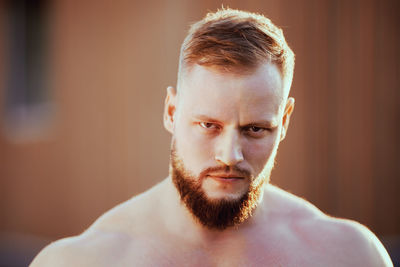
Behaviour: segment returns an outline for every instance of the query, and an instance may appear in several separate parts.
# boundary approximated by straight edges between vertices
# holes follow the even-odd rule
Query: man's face
[[[291,110],[284,116],[286,103],[283,96],[281,75],[277,67],[270,63],[265,63],[250,74],[242,75],[223,73],[197,65],[193,66],[182,78],[178,95],[170,88],[167,98],[165,121],[167,129],[173,134],[173,143],[171,157],[171,174],[184,202],[189,209],[203,224],[213,228],[213,224],[205,223],[201,220],[210,220],[210,214],[206,214],[205,218],[200,218],[202,211],[197,211],[192,209],[199,209],[198,203],[187,203],[190,202],[203,201],[205,205],[219,206],[223,205],[228,206],[228,210],[235,210],[231,206],[234,202],[238,206],[237,215],[233,214],[224,227],[216,226],[222,229],[244,220],[237,217],[247,218],[255,207],[259,198],[262,185],[268,181],[279,142],[282,136],[282,130],[286,130],[285,125],[282,121],[282,115],[286,121],[290,115]],[[191,200],[185,200],[187,193],[193,193]],[[209,213],[214,209],[199,207]],[[222,209],[216,209],[215,213],[221,213]]]

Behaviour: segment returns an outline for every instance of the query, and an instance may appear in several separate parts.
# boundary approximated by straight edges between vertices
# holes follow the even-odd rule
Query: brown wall
[[[80,233],[106,210],[155,184],[168,174],[169,136],[162,126],[162,107],[166,86],[175,85],[179,46],[190,23],[201,18],[206,12],[221,6],[220,1],[81,1],[59,0],[53,2],[51,10],[52,99],[53,107],[49,121],[37,137],[18,139],[6,122],[3,108],[1,112],[0,153],[0,186],[1,214],[0,231],[29,233],[53,239]],[[309,200],[331,215],[355,219],[365,224],[379,235],[400,235],[400,217],[398,194],[400,187],[400,168],[398,163],[400,146],[399,49],[400,31],[398,19],[400,8],[397,1],[368,0],[364,1],[327,0],[289,1],[270,0],[266,1],[225,1],[223,5],[264,13],[284,29],[289,43],[297,55],[292,95],[296,98],[296,108],[286,140],[282,143],[272,181],[284,188]],[[4,80],[7,73],[5,42],[0,44],[2,63],[0,67],[0,79]],[[0,92],[5,92],[4,82]]]

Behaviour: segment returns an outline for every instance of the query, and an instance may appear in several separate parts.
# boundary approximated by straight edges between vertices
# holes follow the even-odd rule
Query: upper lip
[[[207,174],[212,177],[227,178],[238,178],[242,179],[244,178],[243,175],[232,173],[214,173],[210,174]]]

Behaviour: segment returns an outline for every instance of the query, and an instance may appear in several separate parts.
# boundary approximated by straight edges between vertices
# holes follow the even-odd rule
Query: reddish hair
[[[281,73],[286,88],[288,93],[292,81],[294,66],[294,54],[287,44],[284,37],[282,30],[272,23],[269,19],[262,15],[227,8],[219,10],[214,13],[208,13],[202,20],[197,22],[192,25],[187,36],[184,41],[181,48],[179,68],[179,72],[196,64],[212,68],[224,72],[231,72],[239,74],[251,72],[256,69],[259,65],[269,61],[277,65]]]

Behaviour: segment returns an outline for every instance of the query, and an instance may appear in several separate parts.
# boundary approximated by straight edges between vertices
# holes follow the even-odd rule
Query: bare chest
[[[282,266],[334,266],[334,260],[328,255],[322,255],[311,249],[306,246],[301,246],[294,244],[287,244],[276,241],[264,242],[249,242],[245,240],[237,240],[224,244],[218,244],[208,247],[199,247],[182,243],[175,240],[160,240],[156,242],[150,241],[146,242],[139,247],[132,248],[128,250],[124,257],[119,259],[120,266],[208,266],[212,267],[217,266]]]

